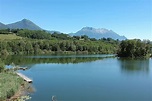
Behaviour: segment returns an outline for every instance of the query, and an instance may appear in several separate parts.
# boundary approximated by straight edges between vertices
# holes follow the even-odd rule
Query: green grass
[[[23,79],[22,79],[18,76],[16,75],[18,74],[12,73],[0,73],[0,101],[3,101],[9,98],[15,94],[19,89],[22,83],[23,83]]]
[[[10,39],[21,39],[23,38],[14,34],[0,34],[0,40],[4,40],[8,39],[12,40]]]

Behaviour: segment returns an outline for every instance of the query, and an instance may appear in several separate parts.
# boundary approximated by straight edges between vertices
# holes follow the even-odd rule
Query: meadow
[[[15,34],[0,34],[0,40],[4,40],[8,39],[12,40],[10,39],[22,39],[22,37],[18,36]]]

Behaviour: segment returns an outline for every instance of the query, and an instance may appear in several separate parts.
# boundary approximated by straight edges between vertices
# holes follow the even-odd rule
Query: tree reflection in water
[[[65,64],[71,63],[75,64],[79,63],[88,62],[99,60],[101,60],[105,58],[106,58],[108,57],[97,56],[93,56],[89,57],[89,54],[87,57],[79,56],[66,56],[68,57],[62,56],[64,57],[60,56],[61,57],[57,56],[51,56],[53,57],[49,56],[51,57],[45,56],[10,56],[3,58],[4,63],[7,65],[11,65],[12,63],[16,65],[22,66],[30,68],[35,64],[46,63],[50,63]]]
[[[148,73],[150,68],[149,67],[149,59],[130,59],[121,58],[117,59],[119,60],[122,72],[131,72],[129,73],[134,72],[139,72]]]

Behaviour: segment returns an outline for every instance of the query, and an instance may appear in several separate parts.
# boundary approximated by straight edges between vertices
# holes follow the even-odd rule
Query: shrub
[[[0,73],[5,69],[5,65],[4,64],[1,60],[0,58]]]

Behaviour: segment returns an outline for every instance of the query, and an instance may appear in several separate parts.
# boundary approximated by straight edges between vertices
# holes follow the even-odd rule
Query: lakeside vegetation
[[[6,70],[4,62],[0,59],[0,101],[4,101],[10,98],[18,91],[20,87],[23,82],[23,79],[22,79],[16,75],[17,74],[12,71],[7,71],[6,73]]]
[[[72,37],[66,34],[61,33],[61,34],[55,32],[52,34],[49,33],[45,31],[38,31],[18,29],[14,30],[8,31],[10,30],[1,30],[0,33],[3,34],[8,34],[6,35],[14,34],[20,37],[22,37],[22,39],[15,39],[13,40],[5,39],[5,42],[4,40],[0,40],[0,45],[1,55],[18,55],[18,54],[22,55],[24,54],[28,55],[35,54],[50,54],[61,53],[72,54],[70,53],[77,54],[114,54],[117,52],[119,40],[114,40],[110,38],[104,38],[99,40],[92,38],[87,37],[89,36],[84,35],[80,37],[78,36],[74,36]]]
[[[117,54],[118,54],[118,57],[128,57],[132,58],[145,57],[150,57],[152,53],[152,43],[148,40],[146,40],[142,41],[138,39],[133,39],[135,40],[125,40],[120,43],[120,47]]]
[[[4,101],[11,98],[20,88],[21,86],[22,83],[23,85],[23,79],[22,79],[14,73],[12,72],[7,73],[9,72],[5,73],[7,72],[5,72],[1,72],[3,73],[0,73],[0,101]]]
[[[69,36],[68,34],[60,33],[55,32],[51,34],[44,30],[36,30],[18,29],[4,29],[0,30],[0,35],[5,36],[9,36],[7,37],[0,38],[0,55],[28,55],[47,54],[60,54],[58,53],[65,54],[116,54],[120,57],[129,57],[133,58],[140,57],[149,57],[152,53],[152,43],[148,40],[146,40],[142,41],[138,39],[130,40],[118,41],[120,40],[114,40],[110,38],[102,38],[98,40],[94,38],[89,38],[89,37],[85,35],[79,36]],[[8,38],[12,36],[16,36],[11,38]]]
[[[23,83],[23,79],[22,79],[15,74],[15,73],[11,71],[7,72],[4,70],[6,70],[4,62],[0,59],[0,101],[4,101],[8,99],[14,95],[19,89],[22,83]]]
[[[32,92],[33,90],[29,84],[25,82],[22,78],[17,75],[15,71],[16,71],[15,69],[11,68],[12,69],[5,68],[4,61],[3,62],[0,58],[0,101],[25,101],[31,98],[27,95],[26,96],[26,92]]]

